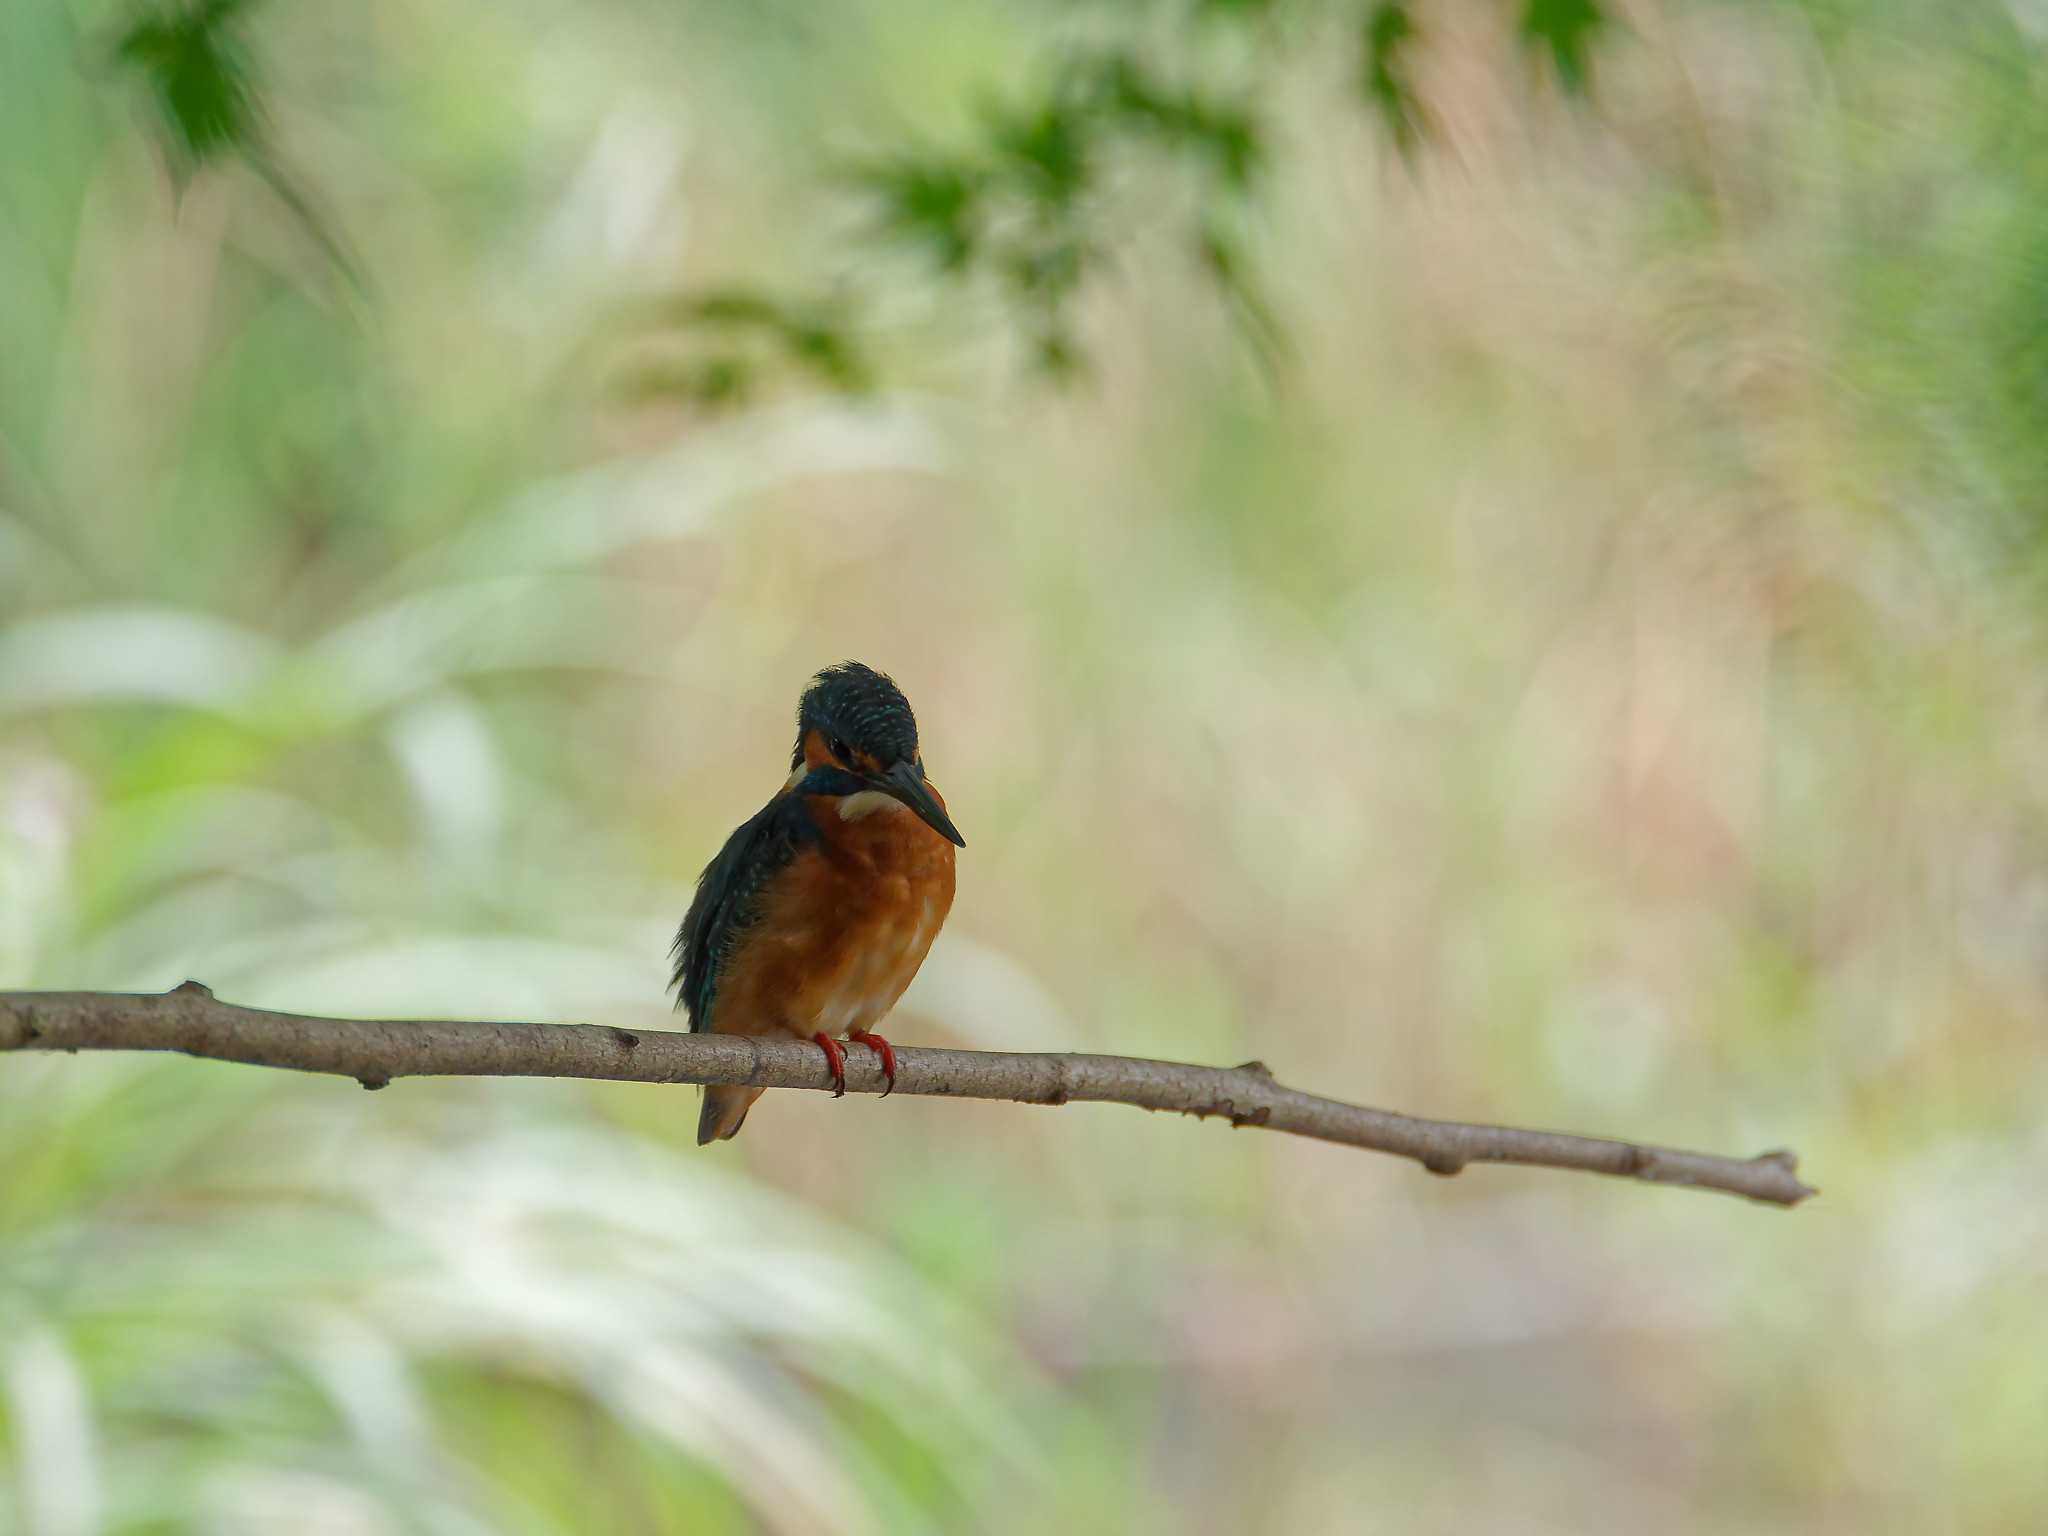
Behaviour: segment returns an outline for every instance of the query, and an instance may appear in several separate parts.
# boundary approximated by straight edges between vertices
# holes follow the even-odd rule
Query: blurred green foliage
[[[1069,375],[1084,361],[1072,313],[1090,277],[1107,265],[1124,226],[1143,222],[1147,185],[1183,172],[1194,180],[1183,243],[1269,359],[1285,344],[1234,229],[1267,178],[1271,132],[1250,103],[1292,62],[1274,42],[1270,5],[1198,5],[1196,16],[1168,21],[1184,32],[1177,72],[1192,70],[1204,15],[1247,29],[1219,88],[1177,82],[1146,59],[1156,48],[1124,43],[1070,50],[1055,62],[1040,90],[987,110],[969,143],[945,153],[900,148],[847,174],[868,199],[873,231],[882,239],[927,254],[948,281],[990,285],[1028,338],[1029,355],[1051,376]],[[637,395],[670,394],[704,408],[728,407],[752,399],[784,361],[826,386],[857,392],[873,382],[855,336],[873,324],[846,292],[802,302],[800,316],[782,299],[729,284],[669,304],[668,323],[691,332],[685,360],[637,369],[628,388]],[[170,0],[163,10],[144,10],[120,40],[117,53],[145,77],[161,108],[165,138],[180,161],[195,164],[231,152],[275,177],[258,131],[259,100],[243,25],[248,0]],[[1363,11],[1362,96],[1403,151],[1414,149],[1427,121],[1405,64],[1418,33],[1417,11],[1401,0],[1377,0]],[[1518,35],[1574,93],[1589,85],[1591,47],[1605,16],[1592,0],[1526,0]],[[279,189],[337,255],[339,250],[292,181],[278,176]],[[1127,25],[1143,32],[1146,8],[1139,7]],[[736,333],[767,347],[731,346]]]
[[[262,107],[254,80],[251,49],[242,32],[242,19],[253,0],[172,0],[160,9],[141,9],[115,46],[115,57],[145,80],[157,106],[168,160],[180,178],[221,157],[232,157],[257,172],[321,248],[338,273],[360,288],[355,262],[295,179],[283,171],[261,132]]]
[[[1364,35],[1362,84],[1367,100],[1380,114],[1396,145],[1411,151],[1423,134],[1423,108],[1407,78],[1405,55],[1417,34],[1413,11],[1407,0],[1384,0],[1367,14]]]
[[[1546,57],[1563,87],[1575,92],[1586,90],[1590,79],[1592,47],[1607,17],[1594,0],[1527,0],[1521,15],[1520,32],[1526,44]]]
[[[141,13],[119,40],[117,54],[144,76],[161,109],[167,140],[183,158],[197,165],[218,154],[251,151],[257,139],[255,105],[249,75],[249,55],[236,23],[250,0],[207,0]]]
[[[1802,1154],[1824,1198],[1791,1218],[1693,1196],[1493,1169],[1442,1182],[1350,1153],[1107,1110],[769,1099],[734,1147],[698,1153],[688,1095],[653,1087],[517,1082],[353,1086],[169,1060],[0,1060],[0,1531],[1041,1531],[2014,1530],[2048,1502],[2041,1423],[2048,897],[2040,280],[2048,260],[2039,46],[2003,6],[1676,4],[1593,25],[1584,6],[850,4],[818,11],[600,0],[572,10],[457,1],[180,9],[37,0],[1,6],[0,535],[0,981],[153,990],[196,975],[241,1002],[372,1015],[585,1018],[663,1028],[665,947],[703,859],[780,782],[793,699],[810,668],[855,654],[900,676],[969,843],[957,909],[897,1027],[910,1040],[1267,1060],[1284,1079],[1403,1109]],[[302,214],[315,198],[363,273],[345,304]],[[1017,354],[1088,376],[1020,388]],[[1244,323],[1283,367],[1245,367]]]
[[[779,300],[754,290],[697,290],[634,309],[627,322],[637,333],[658,339],[669,330],[683,337],[682,361],[646,364],[633,379],[630,392],[642,398],[670,396],[712,408],[744,405],[782,368],[808,382],[852,395],[872,388],[871,369],[839,308]]]

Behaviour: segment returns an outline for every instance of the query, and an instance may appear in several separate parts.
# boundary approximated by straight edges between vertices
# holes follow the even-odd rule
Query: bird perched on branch
[[[845,1038],[874,1049],[893,1088],[895,1051],[871,1028],[889,1012],[919,969],[951,906],[955,887],[954,849],[965,844],[924,770],[912,707],[890,678],[854,661],[819,672],[801,696],[790,776],[775,797],[733,833],[703,874],[672,950],[678,1006],[687,1009],[692,1030],[813,1040],[823,1049],[840,1095],[845,1089]],[[707,1086],[698,1129],[699,1145],[736,1136],[761,1089],[738,1086]]]

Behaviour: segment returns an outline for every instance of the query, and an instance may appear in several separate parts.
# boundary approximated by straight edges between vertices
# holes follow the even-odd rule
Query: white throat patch
[[[903,811],[909,809],[896,799],[880,791],[864,790],[840,799],[839,814],[843,820],[854,821],[881,811],[894,810]]]

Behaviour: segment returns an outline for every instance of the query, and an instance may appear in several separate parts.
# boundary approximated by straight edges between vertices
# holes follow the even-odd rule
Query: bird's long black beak
[[[890,769],[875,782],[877,788],[897,799],[911,809],[927,824],[958,847],[966,847],[963,838],[935,797],[920,767],[914,762],[902,762]]]

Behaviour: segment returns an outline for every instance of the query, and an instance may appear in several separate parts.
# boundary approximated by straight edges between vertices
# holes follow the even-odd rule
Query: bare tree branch
[[[155,1050],[257,1065],[353,1077],[370,1089],[400,1077],[466,1075],[569,1077],[659,1083],[723,1084],[826,1090],[833,1085],[822,1051],[807,1043],[587,1025],[321,1018],[249,1009],[219,1001],[202,984],[188,982],[168,993],[0,992],[0,1050]],[[1323,1098],[1281,1086],[1258,1061],[1229,1069],[1102,1055],[986,1052],[898,1047],[896,1092],[1056,1105],[1079,1101],[1111,1102],[1210,1117],[1403,1156],[1445,1176],[1477,1161],[1578,1170],[1730,1193],[1788,1207],[1816,1192],[1797,1179],[1795,1155],[1782,1150],[1742,1159],[1567,1134],[1423,1119]],[[845,1084],[850,1092],[879,1093],[885,1084],[872,1051],[849,1049]]]

